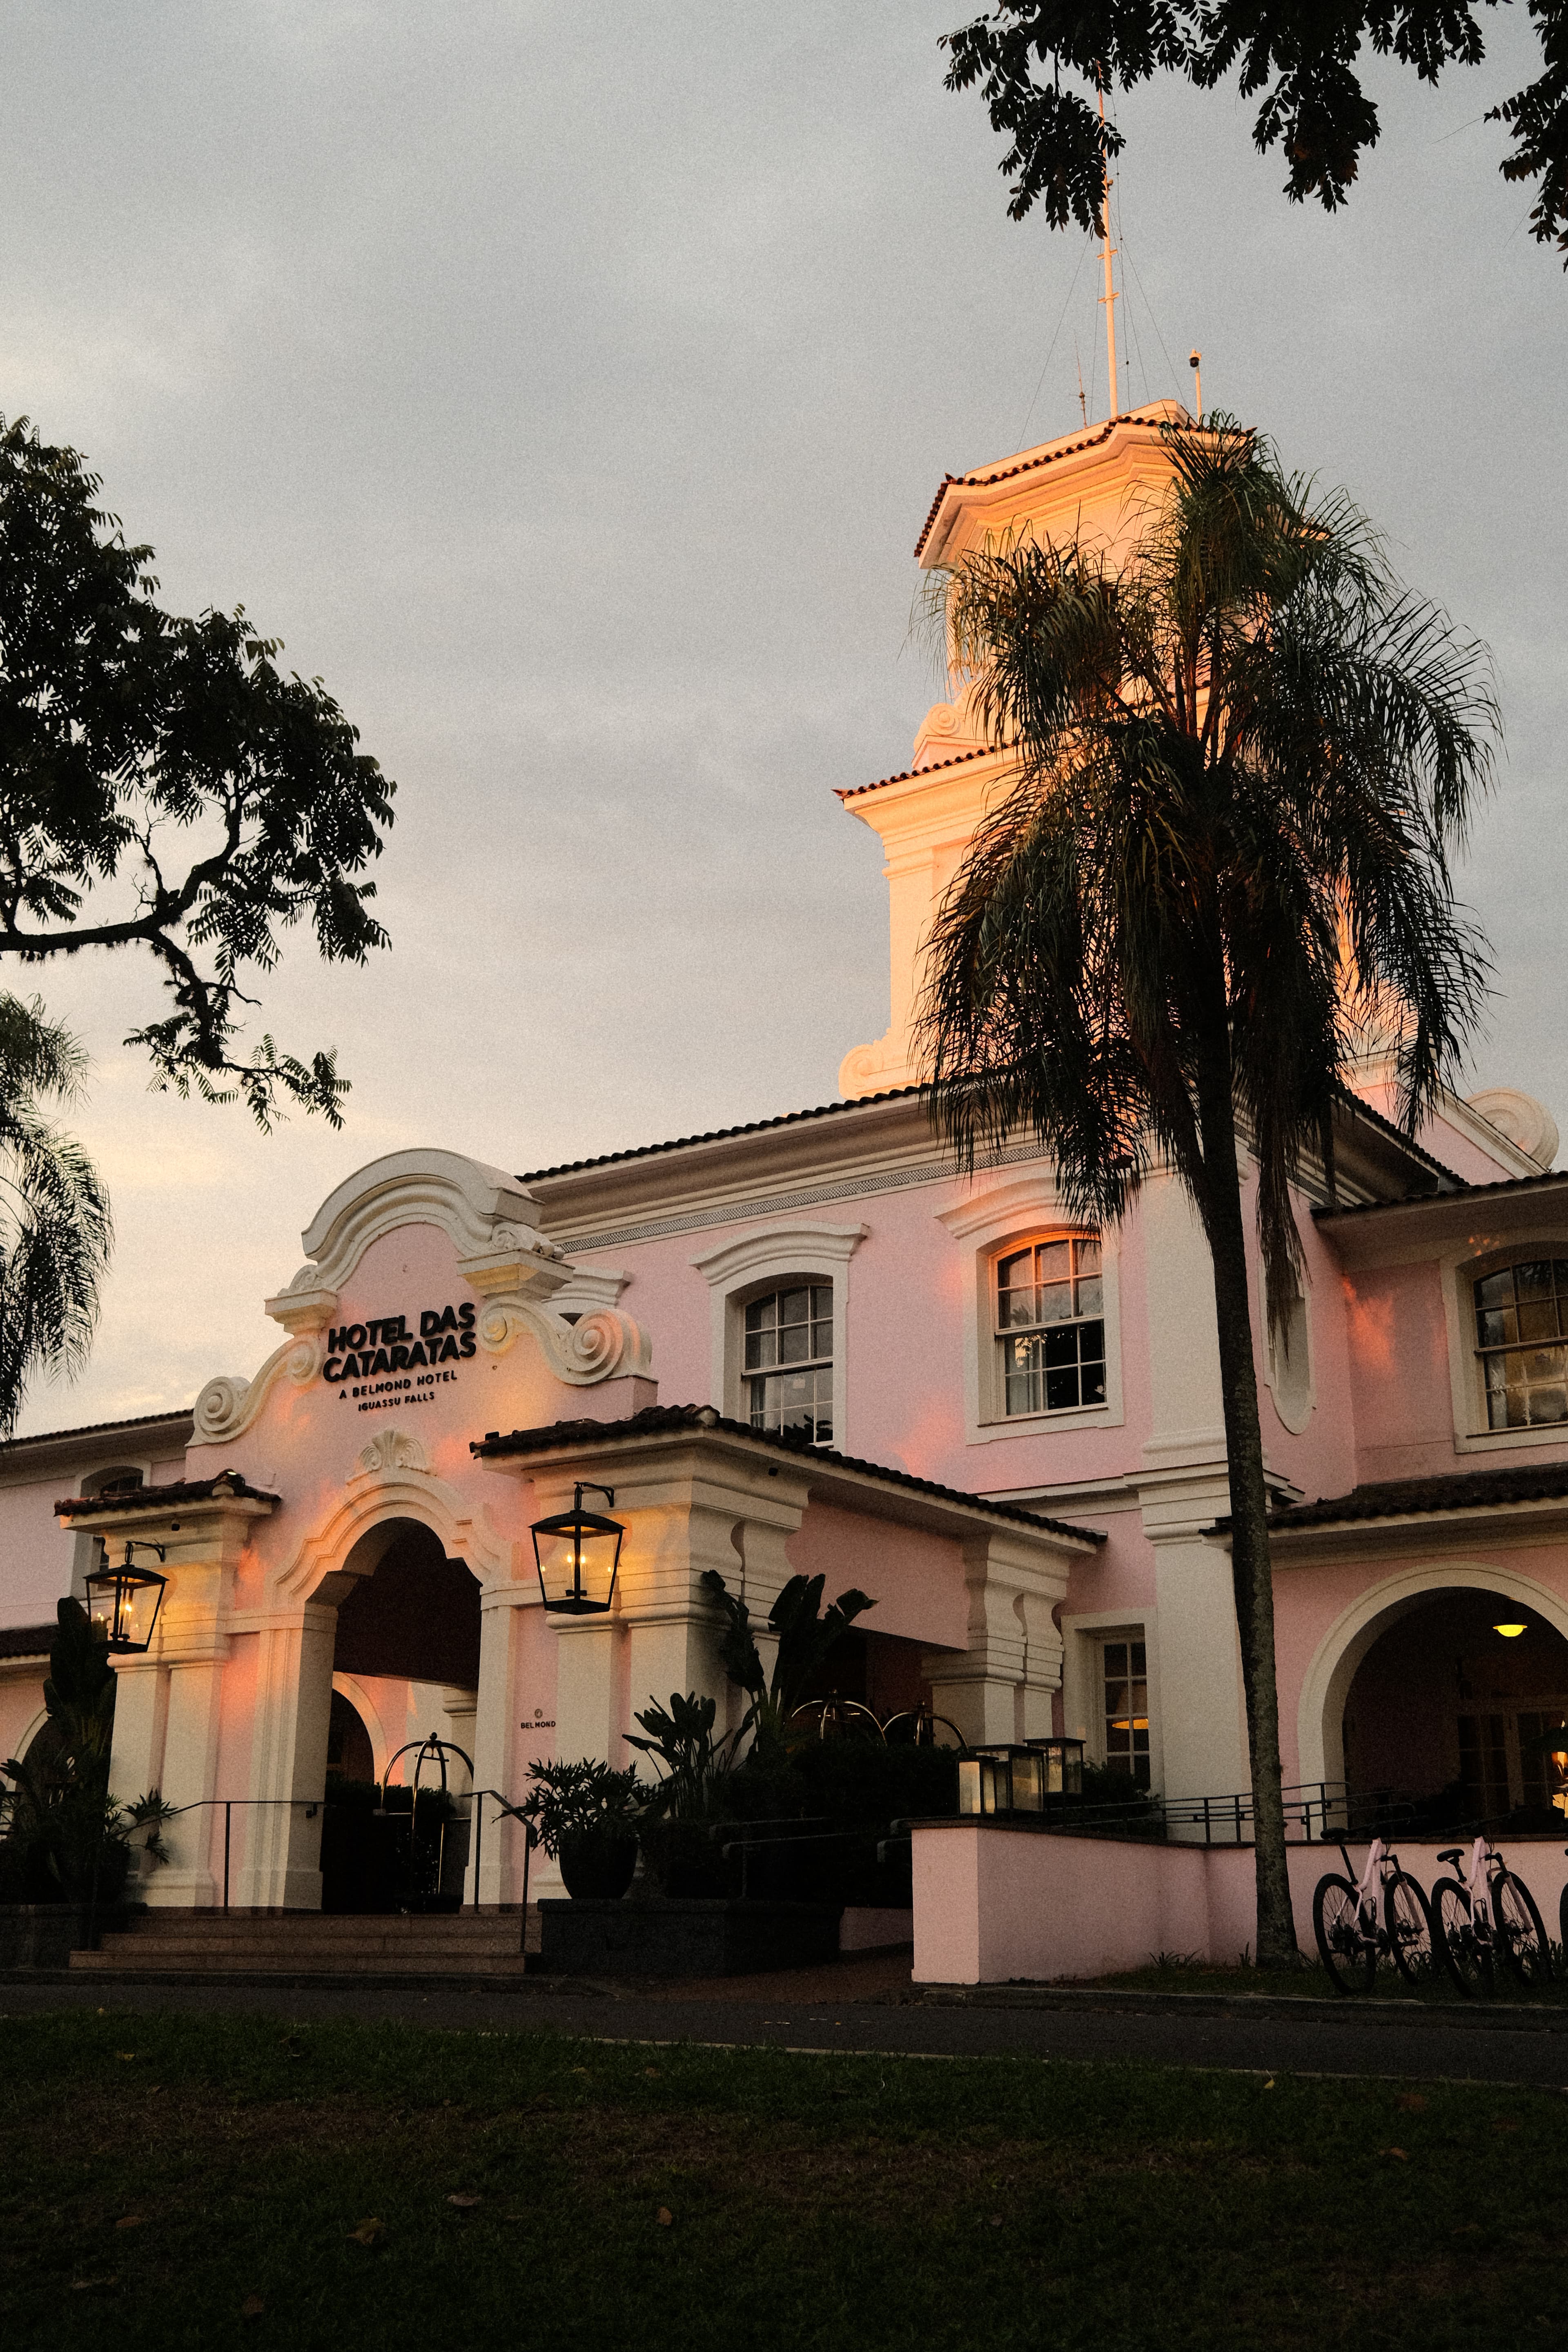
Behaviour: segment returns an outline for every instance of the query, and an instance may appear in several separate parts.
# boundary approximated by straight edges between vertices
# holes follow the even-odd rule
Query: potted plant
[[[735,1750],[747,1725],[715,1740],[716,1701],[694,1694],[672,1694],[668,1710],[654,1701],[635,1717],[646,1737],[628,1736],[628,1744],[652,1756],[660,1769],[660,1779],[651,1793],[639,1825],[644,1858],[666,1896],[711,1898],[726,1893],[727,1873],[712,1827],[727,1816],[727,1790],[735,1768]]]
[[[548,1855],[558,1861],[568,1895],[574,1899],[621,1899],[631,1884],[638,1852],[638,1819],[647,1793],[633,1769],[616,1770],[602,1761],[585,1759],[568,1762],[534,1761],[528,1767],[534,1784],[520,1811]]]

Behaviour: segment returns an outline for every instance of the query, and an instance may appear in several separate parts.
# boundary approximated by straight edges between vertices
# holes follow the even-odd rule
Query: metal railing
[[[1446,1808],[1438,1813],[1432,1800],[1410,1797],[1388,1789],[1353,1790],[1346,1781],[1325,1781],[1288,1785],[1282,1791],[1287,1843],[1304,1845],[1373,1837],[1468,1837],[1510,1827],[1512,1817],[1507,1812],[1460,1818]],[[1253,1843],[1254,1799],[1250,1790],[1181,1798],[1151,1794],[1112,1804],[1072,1802],[1047,1816],[1021,1813],[992,1815],[1038,1829],[1044,1833],[1142,1837],[1163,1842],[1238,1846]]]
[[[489,1799],[500,1808],[501,1822],[509,1818],[521,1822],[524,1832],[522,1911],[526,1915],[531,1853],[538,1841],[533,1826],[524,1819],[518,1805],[502,1791],[488,1788],[468,1791],[465,1798],[472,1809],[469,1814],[443,1817],[437,1868],[438,1880],[445,1855],[445,1839],[450,1818],[465,1821],[472,1830],[471,1848],[464,1864],[465,1877],[471,1874],[471,1907],[479,1908],[484,1819],[484,1801]],[[230,1909],[233,1811],[237,1809],[300,1808],[308,1821],[325,1810],[329,1801],[325,1794],[313,1799],[202,1799],[170,1809],[167,1818],[173,1821],[192,1811],[223,1809],[224,1842],[222,1910]],[[412,1833],[415,1816],[412,1809],[407,1817]],[[452,1801],[461,1805],[464,1797]]]

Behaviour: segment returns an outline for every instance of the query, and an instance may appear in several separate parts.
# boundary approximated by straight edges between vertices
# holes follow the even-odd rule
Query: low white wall
[[[1086,1978],[1139,1968],[1161,1952],[1190,1955],[1218,1965],[1230,1965],[1255,1941],[1256,1916],[1252,1848],[1204,1847],[1048,1834],[984,1820],[916,1825],[913,1835],[914,1979],[953,1984]],[[1504,1856],[1535,1897],[1549,1936],[1557,1937],[1559,1901],[1568,1873],[1568,1853],[1556,1841],[1504,1845]],[[1288,1850],[1298,1940],[1312,1951],[1311,1896],[1321,1876],[1343,1868],[1336,1847],[1314,1844]],[[1427,1892],[1447,1869],[1436,1861],[1440,1842],[1399,1844],[1400,1863]],[[1358,1871],[1366,1848],[1351,1847]]]

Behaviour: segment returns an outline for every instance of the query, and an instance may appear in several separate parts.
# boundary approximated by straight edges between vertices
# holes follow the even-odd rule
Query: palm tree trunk
[[[1203,1209],[1212,1258],[1231,1511],[1232,1569],[1246,1707],[1254,1821],[1257,1913],[1257,1958],[1259,1966],[1293,1967],[1299,1955],[1286,1854],[1268,1505],[1254,1355],[1228,1038],[1222,1029],[1213,1048],[1199,1055],[1198,1118],[1205,1160]]]

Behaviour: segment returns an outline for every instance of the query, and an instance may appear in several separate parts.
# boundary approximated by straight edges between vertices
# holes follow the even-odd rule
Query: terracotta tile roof
[[[47,1657],[52,1646],[58,1626],[52,1622],[45,1625],[0,1629],[0,1659]]]
[[[1471,1183],[1457,1179],[1458,1190],[1468,1199],[1480,1199],[1500,1194],[1509,1194],[1568,1183],[1568,1171],[1551,1171],[1531,1176],[1502,1179],[1484,1183]],[[1339,1208],[1327,1205],[1314,1212],[1314,1215],[1325,1219],[1335,1217],[1359,1217],[1406,1208],[1452,1195],[1412,1194],[1392,1202],[1376,1202]]]
[[[811,1108],[719,1129],[636,1147],[518,1174],[515,1181],[525,1185],[636,1161],[646,1158],[780,1129],[816,1120],[845,1116],[878,1106],[918,1097],[927,1089],[917,1085]],[[1424,1150],[1351,1089],[1339,1089],[1345,1107],[1397,1141],[1414,1157],[1447,1181],[1457,1192],[1466,1190],[1463,1180]],[[1433,1195],[1407,1195],[1411,1199],[1428,1199]]]
[[[917,1097],[924,1090],[918,1085],[847,1100],[843,1100],[723,1129],[624,1150],[519,1175],[515,1181],[526,1184],[636,1160],[643,1158],[794,1126],[808,1121],[840,1116],[891,1101]]]
[[[1271,1515],[1271,1526],[1280,1530],[1431,1515],[1568,1498],[1568,1459],[1543,1465],[1466,1473],[1443,1474],[1423,1478],[1362,1484],[1343,1496],[1279,1509]],[[1226,1520],[1215,1524],[1228,1528]]]
[[[99,1514],[144,1508],[163,1511],[214,1499],[235,1498],[278,1504],[283,1499],[278,1494],[253,1486],[237,1472],[225,1471],[207,1480],[174,1482],[99,1496],[67,1497],[55,1503],[56,1515],[68,1519],[77,1519]]]
[[[884,786],[936,773],[954,766],[994,756],[999,747],[984,746],[978,749],[955,754],[921,768],[900,772],[850,788],[835,788],[836,794],[842,802]]]
[[[180,1411],[136,1415],[129,1418],[32,1433],[0,1443],[0,1464],[6,1457],[25,1449],[69,1439],[108,1434],[125,1430],[193,1423],[193,1409],[187,1408]]]
[[[955,485],[966,488],[991,487],[1060,461],[1086,449],[1103,445],[1118,425],[1151,422],[1142,411],[1127,411],[1066,442],[1043,447],[1040,453],[987,470],[945,475],[935,494],[914,551],[917,562],[923,551],[948,489]]]
[[[1382,1114],[1351,1087],[1336,1083],[1334,1091],[1342,1104],[1386,1136],[1398,1142],[1403,1149],[1446,1181],[1455,1192],[1463,1192],[1471,1190],[1465,1180],[1409,1137],[1403,1129]],[[1437,1194],[1405,1195],[1405,1201],[1413,1199],[1430,1200]],[[1313,1214],[1352,1213],[1349,1211],[1336,1213],[1325,1208]],[[1405,1204],[1401,1202],[1373,1204],[1379,1206]]]
[[[823,1465],[852,1471],[898,1487],[981,1510],[1005,1520],[1097,1547],[1107,1540],[1103,1532],[1070,1525],[1008,1503],[952,1488],[910,1474],[814,1445],[792,1433],[761,1431],[721,1415],[710,1406],[651,1406],[626,1419],[610,1423],[582,1419],[506,1433],[491,1432],[469,1449],[477,1457],[494,1459],[536,1453],[611,1437],[655,1436],[695,1430],[714,1431]]]

